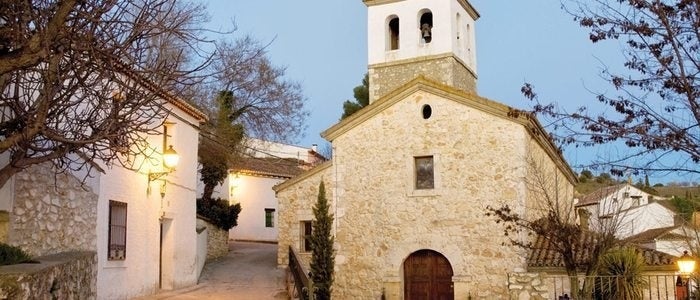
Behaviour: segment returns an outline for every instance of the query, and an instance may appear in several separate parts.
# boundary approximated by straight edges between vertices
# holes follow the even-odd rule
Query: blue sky
[[[553,0],[514,1],[510,0],[470,0],[482,16],[476,25],[478,76],[478,94],[514,107],[527,108],[532,104],[521,95],[520,89],[525,81],[534,84],[541,100],[571,108],[594,102],[593,92],[605,91],[611,88],[600,79],[599,72],[605,65],[619,70],[622,60],[617,42],[594,46],[588,39],[586,31],[580,28],[562,8],[560,2]],[[352,88],[358,85],[367,68],[367,26],[366,7],[361,0],[306,0],[302,1],[258,0],[253,1],[209,0],[208,5],[214,27],[228,28],[235,21],[240,33],[249,33],[264,42],[273,41],[268,50],[274,64],[287,67],[287,76],[302,83],[311,115],[308,120],[306,134],[295,142],[300,145],[323,144],[324,140],[318,134],[337,122],[342,112],[342,101],[352,98]],[[611,149],[566,149],[565,156],[572,166],[584,163],[592,157],[605,155]]]

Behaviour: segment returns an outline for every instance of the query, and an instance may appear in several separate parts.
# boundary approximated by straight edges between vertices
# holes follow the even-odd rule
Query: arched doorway
[[[411,254],[404,262],[404,295],[406,300],[453,300],[454,296],[453,285],[452,281],[453,271],[449,261],[441,254],[435,251],[429,250],[420,250]]]

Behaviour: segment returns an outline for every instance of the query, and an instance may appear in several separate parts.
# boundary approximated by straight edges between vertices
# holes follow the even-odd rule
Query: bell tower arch
[[[368,63],[370,86],[370,103],[378,99],[404,84],[421,75],[464,91],[475,92],[477,75],[474,26],[480,15],[467,0],[362,0],[368,8]]]

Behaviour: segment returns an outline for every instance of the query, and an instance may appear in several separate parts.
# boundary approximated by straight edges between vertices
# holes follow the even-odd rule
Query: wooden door
[[[410,255],[404,263],[404,275],[405,289],[404,294],[406,300],[453,300],[454,296],[452,279],[453,273],[450,263],[444,256],[437,252],[430,250],[420,250]]]

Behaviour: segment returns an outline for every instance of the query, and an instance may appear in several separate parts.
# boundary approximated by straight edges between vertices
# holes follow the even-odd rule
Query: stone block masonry
[[[36,258],[40,262],[35,264],[23,264],[4,266],[0,266],[0,299],[14,299],[18,300],[29,299],[96,299],[97,258],[95,252],[69,252]]]
[[[207,262],[221,257],[226,256],[229,250],[228,239],[229,235],[228,231],[222,229],[214,225],[205,218],[198,216],[197,221],[197,227],[205,226],[207,228],[208,236],[207,251],[206,260]]]
[[[391,63],[378,65],[370,66],[369,70],[370,90],[370,103],[386,95],[392,91],[397,89],[417,77],[422,75],[426,77],[451,86],[464,91],[476,93],[476,76],[456,58],[452,56],[438,56],[434,57],[424,57]]]
[[[48,163],[31,167],[15,176],[15,193],[13,210],[10,216],[10,227],[7,243],[21,248],[34,256],[50,255],[66,251],[94,251],[96,247],[96,239],[97,207],[98,195],[83,186],[77,178],[71,175],[63,174],[56,175]]]
[[[510,296],[510,299],[529,300],[546,300],[549,296],[549,291],[541,274],[533,273],[511,273],[508,277],[508,284]]]

